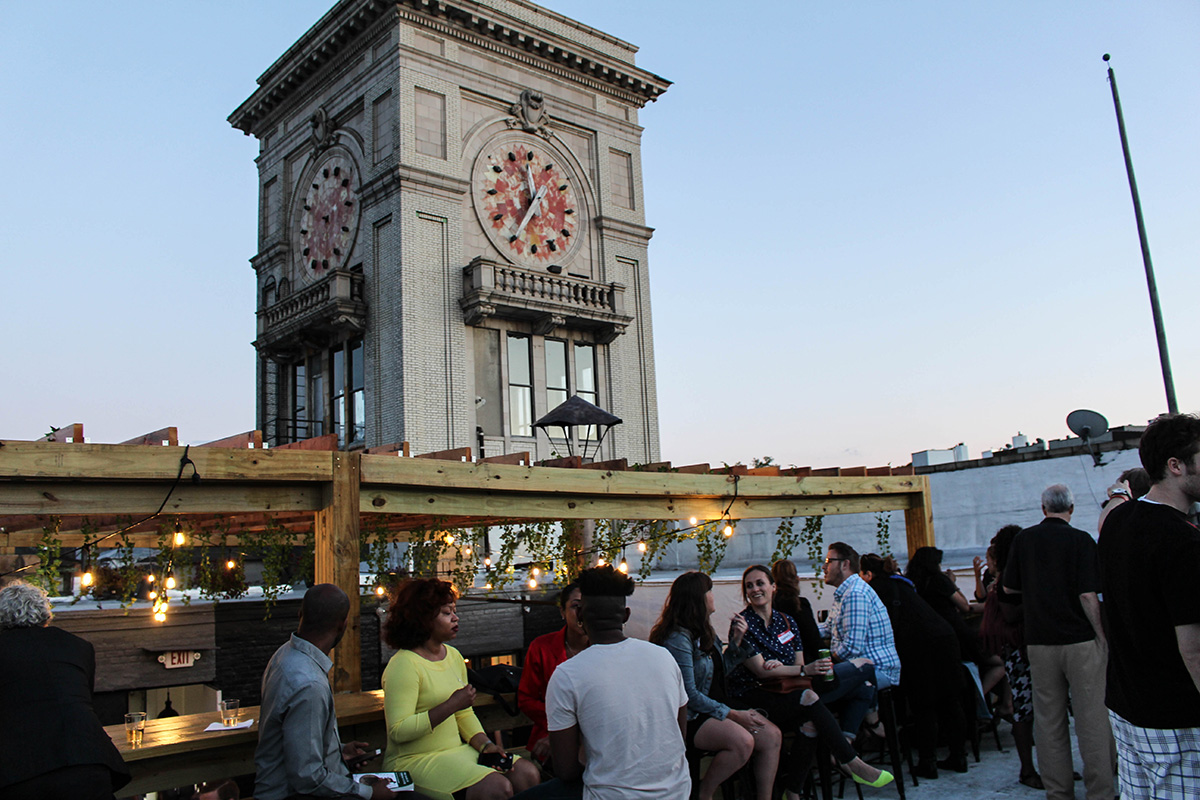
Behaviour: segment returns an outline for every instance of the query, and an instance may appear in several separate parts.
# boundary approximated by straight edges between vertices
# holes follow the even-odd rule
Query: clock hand
[[[536,193],[532,169],[531,167],[527,162],[526,167],[527,187],[527,192],[531,199],[532,200]]]
[[[536,214],[541,202],[547,191],[547,186],[543,185],[536,193],[530,206],[515,233],[514,236],[520,236],[529,222]]]

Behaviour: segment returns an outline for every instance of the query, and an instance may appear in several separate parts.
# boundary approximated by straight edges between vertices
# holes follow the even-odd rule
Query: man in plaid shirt
[[[1142,434],[1139,456],[1152,481],[1151,489],[1139,500],[1130,500],[1127,487],[1113,486],[1113,503],[1117,503],[1104,522],[1098,544],[1108,641],[1106,703],[1118,750],[1120,791],[1123,800],[1194,798],[1200,790],[1200,596],[1196,582],[1200,569],[1200,531],[1186,518],[1194,503],[1200,502],[1200,418],[1189,414],[1158,417]]]
[[[829,622],[832,652],[839,660],[867,659],[874,664],[877,688],[884,689],[900,683],[901,664],[895,645],[893,631],[887,610],[873,589],[859,577],[859,554],[852,548],[843,542],[835,542],[829,546],[824,566],[824,582],[835,588]]]

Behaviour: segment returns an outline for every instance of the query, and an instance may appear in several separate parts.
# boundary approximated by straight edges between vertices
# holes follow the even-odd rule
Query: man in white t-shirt
[[[567,782],[577,780],[582,772],[585,800],[687,800],[691,789],[683,736],[686,720],[687,698],[679,668],[667,650],[644,641],[626,638],[622,627],[630,616],[624,600],[634,591],[633,580],[609,566],[585,570],[578,579],[582,598],[580,615],[592,645],[557,667],[548,685],[546,704],[550,746],[557,776]],[[580,763],[581,744],[587,766]]]

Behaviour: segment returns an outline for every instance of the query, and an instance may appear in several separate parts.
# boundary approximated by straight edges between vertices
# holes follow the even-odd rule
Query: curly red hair
[[[457,600],[458,592],[451,583],[435,578],[414,578],[402,582],[394,592],[383,631],[383,638],[389,646],[396,649],[412,649],[426,642],[432,634],[432,623],[442,607]]]

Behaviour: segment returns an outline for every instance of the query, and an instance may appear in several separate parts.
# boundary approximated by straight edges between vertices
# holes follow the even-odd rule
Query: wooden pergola
[[[401,447],[378,449],[391,452],[248,448],[239,436],[232,446],[194,447],[186,452],[200,481],[191,481],[192,465],[180,473],[184,447],[141,444],[70,444],[0,440],[0,556],[39,544],[46,524],[54,517],[63,548],[84,545],[83,521],[102,532],[156,512],[169,492],[162,514],[187,515],[201,528],[219,515],[229,544],[236,544],[238,532],[262,528],[269,518],[286,527],[315,531],[315,580],[340,585],[352,599],[351,627],[334,652],[334,691],[361,691],[358,625],[360,528],[384,514],[385,526],[372,525],[393,541],[408,541],[408,532],[425,529],[433,519],[447,528],[515,521],[611,519],[633,520],[759,518],[904,511],[908,551],[933,543],[932,506],[927,477],[880,469],[827,470],[731,467],[712,473],[705,464],[676,468],[667,463],[627,468],[623,461],[584,465],[567,458],[564,466],[525,466],[508,456],[473,463],[465,450],[409,459]],[[135,545],[154,546],[159,522],[150,522],[129,534]]]

